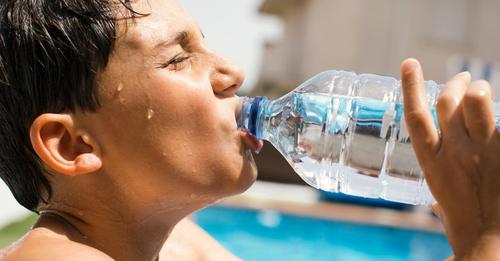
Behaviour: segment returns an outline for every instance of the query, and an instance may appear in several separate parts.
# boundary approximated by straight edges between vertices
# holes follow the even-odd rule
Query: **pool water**
[[[289,215],[276,212],[222,207],[211,207],[200,211],[195,214],[194,220],[210,234],[231,252],[245,260],[314,260],[363,261],[382,260],[393,261],[406,260],[418,261],[443,260],[452,254],[451,250],[446,238],[441,234],[406,229],[358,224]]]

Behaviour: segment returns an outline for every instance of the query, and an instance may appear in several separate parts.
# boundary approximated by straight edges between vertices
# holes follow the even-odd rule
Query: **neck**
[[[64,236],[71,240],[97,249],[117,260],[157,260],[159,252],[175,225],[192,211],[185,205],[181,207],[172,205],[168,207],[159,205],[142,207],[134,209],[132,202],[123,205],[116,201],[112,204],[101,202],[78,207],[73,204],[63,203],[57,203],[53,201],[40,209],[40,220],[34,227],[44,227]]]

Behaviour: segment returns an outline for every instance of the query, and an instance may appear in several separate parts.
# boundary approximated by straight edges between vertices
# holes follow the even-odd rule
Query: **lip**
[[[239,134],[242,141],[248,149],[249,149],[256,153],[259,153],[263,146],[263,142],[259,140],[253,135],[247,131],[241,128],[239,129],[238,130]]]
[[[259,153],[263,146],[263,141],[259,140],[252,134],[245,129],[243,128],[238,128],[238,132],[241,140],[243,144],[244,144],[246,148],[256,153]],[[236,102],[235,115],[235,119],[237,125],[238,123],[239,115],[240,115],[242,108],[242,102],[241,97],[237,97]]]

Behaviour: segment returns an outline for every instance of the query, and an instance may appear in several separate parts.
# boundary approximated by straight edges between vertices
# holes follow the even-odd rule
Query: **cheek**
[[[149,179],[161,182],[163,187],[175,184],[185,187],[211,188],[228,188],[230,184],[240,182],[244,162],[234,117],[234,108],[215,97],[211,88],[192,81],[153,81],[151,76],[149,83],[144,82],[138,86],[124,86],[122,92],[110,98],[102,110],[98,132],[106,139],[105,145],[110,157],[110,162],[113,169],[128,172],[150,172]]]
[[[222,186],[228,182],[234,182],[241,173],[244,162],[242,154],[240,139],[236,130],[236,124],[232,108],[209,93],[203,94],[186,93],[181,97],[176,93],[176,99],[171,99],[170,105],[165,105],[163,111],[155,116],[156,128],[151,128],[150,143],[157,147],[158,153],[166,155],[165,162],[179,170],[178,174],[182,175],[191,182],[211,186]]]
[[[156,128],[151,129],[156,133],[155,129],[160,133],[151,136],[151,138],[156,139],[160,142],[168,144],[168,147],[174,147],[193,154],[206,154],[205,156],[213,155],[215,153],[220,153],[228,150],[227,145],[234,145],[234,138],[236,126],[223,114],[227,114],[227,107],[226,111],[217,104],[215,98],[199,97],[184,97],[187,101],[171,106],[167,106],[169,109],[158,114]],[[217,151],[218,148],[225,151]]]
[[[215,97],[213,91],[208,83],[203,84],[203,81],[186,80],[184,78],[164,85],[165,87],[150,96],[152,111],[155,111],[154,117],[150,122],[150,126],[152,130],[161,132],[157,138],[166,138],[172,142],[190,143],[196,146],[213,143],[216,140],[220,140],[224,134],[227,138],[236,128],[234,114],[230,111],[235,109],[228,106]]]
[[[194,139],[205,135],[217,124],[214,116],[216,115],[216,107],[214,103],[207,94],[188,92],[183,92],[185,93],[166,94],[159,99],[152,101],[156,118],[152,121],[151,125],[156,126],[167,133],[174,134],[185,134],[189,133],[190,137]]]

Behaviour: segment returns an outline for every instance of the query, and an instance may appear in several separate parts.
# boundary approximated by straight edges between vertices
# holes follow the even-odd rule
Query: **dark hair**
[[[47,202],[52,193],[48,175],[34,151],[29,138],[29,130],[32,123],[37,116],[47,112],[57,113],[66,111],[71,112],[78,108],[84,111],[94,111],[100,106],[95,81],[98,72],[106,66],[115,40],[115,14],[113,0],[1,0],[0,7],[0,176],[8,186],[18,202],[28,209],[35,211],[40,202]],[[128,0],[124,0],[119,2],[133,13]]]

